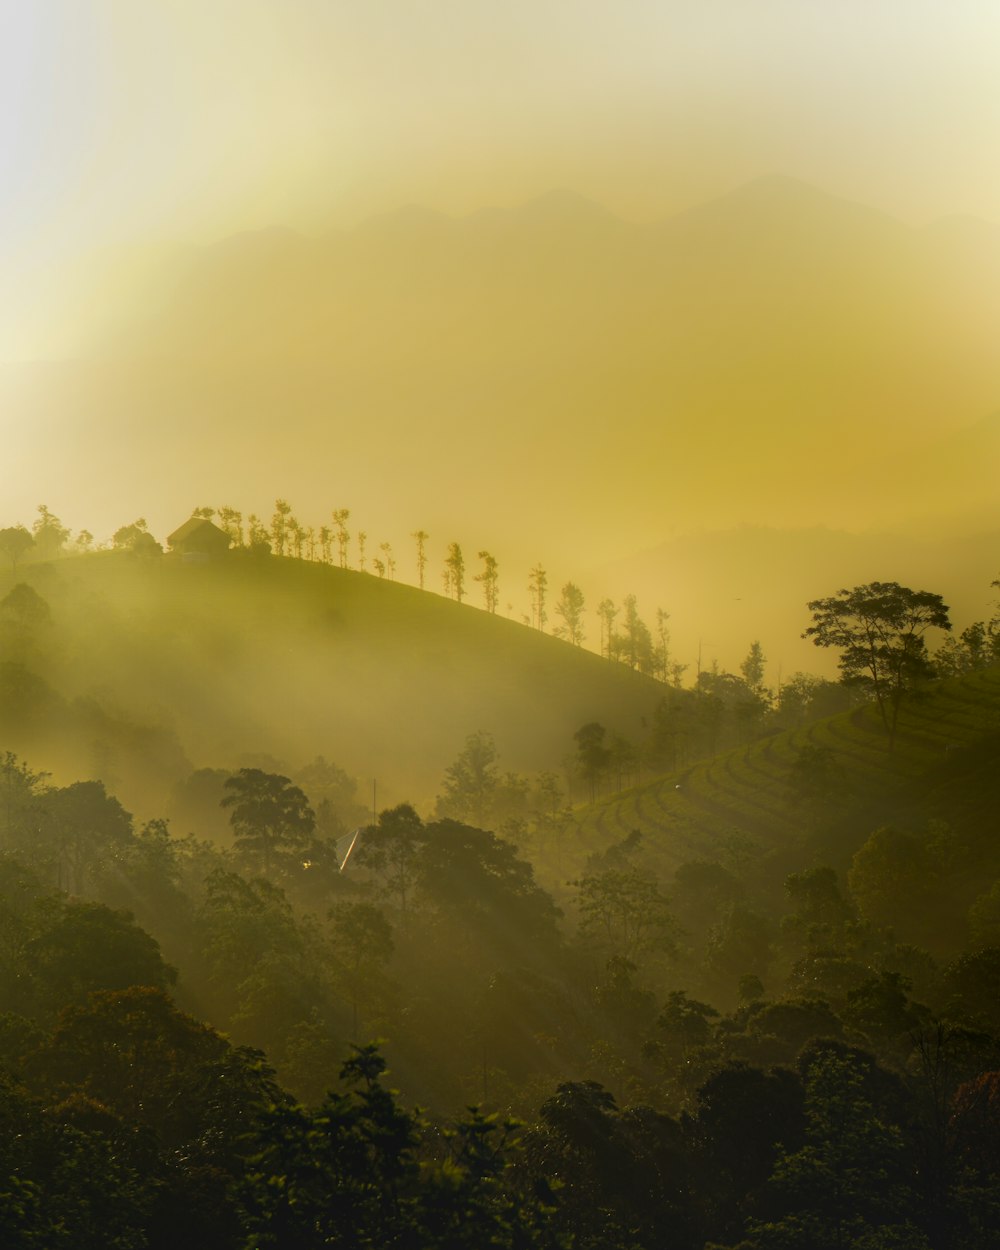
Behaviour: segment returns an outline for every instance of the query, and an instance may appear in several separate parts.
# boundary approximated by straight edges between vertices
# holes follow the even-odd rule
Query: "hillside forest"
[[[104,543],[70,533],[44,505],[34,523],[0,529],[0,986],[0,1239],[5,1247],[88,1248],[539,1247],[584,1250],[982,1250],[1000,1245],[1000,852],[995,835],[1000,731],[1000,617],[955,623],[939,594],[886,581],[830,590],[790,623],[838,663],[839,680],[793,673],[772,689],[759,642],[735,674],[673,658],[665,610],[647,628],[634,602],[585,604],[578,588],[531,569],[527,620],[504,617],[497,562],[480,550],[474,574],[454,543],[434,570],[426,533],[414,532],[415,586],[396,580],[400,555],[350,530],[346,508],[321,529],[303,527],[280,500],[270,522],[200,507],[164,548],[139,519]]]

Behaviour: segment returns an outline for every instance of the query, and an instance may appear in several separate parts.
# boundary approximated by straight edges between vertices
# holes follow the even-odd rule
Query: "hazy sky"
[[[1000,219],[1000,74],[1000,6],[990,0],[645,0],[489,0],[0,0],[0,251],[8,265],[123,237],[211,235],[278,222],[308,226],[413,200],[460,212],[488,202],[509,202],[556,185],[571,185],[624,212],[645,215],[670,211],[764,172],[783,171],[916,220],[959,211]]]

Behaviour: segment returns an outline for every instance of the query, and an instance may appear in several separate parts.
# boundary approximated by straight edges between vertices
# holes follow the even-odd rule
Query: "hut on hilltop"
[[[166,538],[172,555],[173,553],[193,562],[220,557],[228,553],[231,543],[230,536],[208,519],[200,517],[192,517]]]

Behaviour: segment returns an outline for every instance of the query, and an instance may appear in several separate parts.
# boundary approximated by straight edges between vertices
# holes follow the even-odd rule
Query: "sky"
[[[29,265],[102,244],[157,238],[203,238],[276,223],[313,228],[414,201],[460,213],[567,185],[636,217],[668,213],[758,175],[780,170],[912,220],[965,212],[1000,220],[1000,84],[996,72],[1000,10],[993,2],[917,0],[621,0],[513,0],[503,5],[466,0],[164,0],[148,5],[125,0],[1,0],[0,5],[0,252],[7,266]]]

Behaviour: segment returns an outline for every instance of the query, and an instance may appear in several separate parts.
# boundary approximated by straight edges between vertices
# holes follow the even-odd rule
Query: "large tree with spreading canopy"
[[[872,582],[808,604],[814,623],[802,634],[819,646],[840,649],[839,665],[843,682],[866,687],[874,698],[889,739],[889,751],[893,748],[903,695],[919,681],[933,675],[924,636],[930,628],[951,631],[948,609],[939,594],[911,589],[895,583]]]

